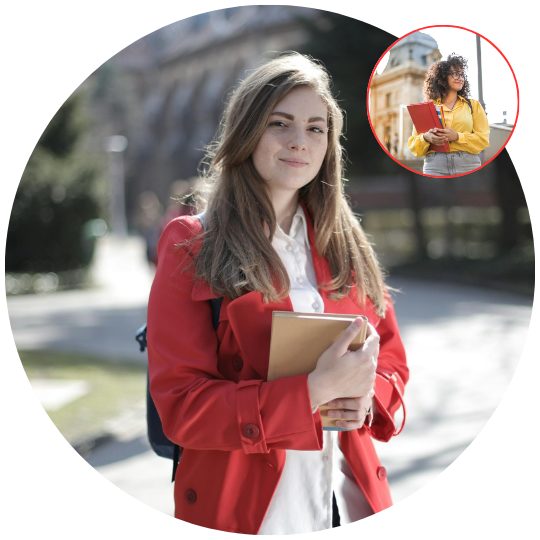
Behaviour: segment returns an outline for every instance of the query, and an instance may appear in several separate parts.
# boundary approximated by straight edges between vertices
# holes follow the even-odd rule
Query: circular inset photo
[[[368,115],[373,132],[380,144],[390,157],[413,172],[435,177],[450,177],[463,175],[477,170],[495,158],[506,145],[515,128],[519,110],[519,91],[515,75],[506,57],[492,42],[471,30],[454,26],[432,26],[413,31],[395,42],[378,61],[371,76],[368,92]]]

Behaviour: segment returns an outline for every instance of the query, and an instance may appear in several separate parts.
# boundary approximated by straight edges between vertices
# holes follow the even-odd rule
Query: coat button
[[[233,361],[233,369],[237,372],[241,371],[243,367],[243,361],[241,357],[235,357]]]
[[[377,475],[380,480],[384,480],[386,477],[387,476],[385,467],[381,466],[379,466],[377,470]]]
[[[189,489],[185,491],[185,499],[188,504],[193,504],[196,502],[197,496],[194,490],[193,489]]]
[[[256,439],[259,434],[259,427],[254,424],[248,424],[244,426],[243,431],[245,436],[250,439]]]

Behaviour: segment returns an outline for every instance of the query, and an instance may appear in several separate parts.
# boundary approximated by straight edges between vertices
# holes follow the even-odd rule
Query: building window
[[[392,103],[390,102],[392,101],[391,98],[392,94],[391,93],[387,93],[386,96],[386,108],[391,107]]]

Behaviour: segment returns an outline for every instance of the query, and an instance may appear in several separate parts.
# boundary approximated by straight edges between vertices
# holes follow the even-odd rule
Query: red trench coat
[[[194,285],[192,270],[182,273],[188,261],[183,262],[185,251],[175,249],[175,245],[203,231],[196,217],[184,216],[170,222],[163,232],[158,248],[159,262],[148,305],[148,343],[150,388],[167,437],[183,448],[175,482],[175,517],[190,523],[219,530],[257,535],[284,467],[286,450],[322,450],[323,436],[320,412],[312,413],[306,374],[266,382],[273,310],[294,311],[289,296],[283,302],[264,304],[260,292],[250,292],[232,301],[223,300],[217,334],[212,325],[209,299],[214,297],[207,283]],[[367,299],[365,309],[360,309],[349,296],[337,302],[329,300],[326,291],[320,290],[326,313],[365,314],[380,334],[380,349],[375,387],[376,414],[371,427],[339,433],[341,448],[359,485],[375,513],[392,505],[385,469],[380,464],[370,437],[387,442],[396,432],[393,416],[401,403],[401,398],[408,375],[404,350],[390,300],[385,318],[377,317],[372,303]],[[306,211],[311,250],[317,282],[321,283],[331,279],[329,264],[316,251],[312,220]],[[199,244],[192,248],[191,255],[196,255]]]

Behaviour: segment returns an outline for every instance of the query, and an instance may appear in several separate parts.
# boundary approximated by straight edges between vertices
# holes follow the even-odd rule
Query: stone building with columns
[[[412,168],[417,168],[416,160],[423,163],[423,160],[412,156],[407,147],[407,141],[412,132],[413,124],[406,108],[407,105],[423,101],[422,89],[427,71],[430,65],[442,58],[436,40],[423,32],[416,32],[407,36],[396,44],[390,51],[387,64],[381,74],[374,73],[370,87],[370,116],[373,128],[379,140],[384,144],[388,136],[392,144],[391,154],[400,161],[411,161]]]
[[[129,142],[125,155],[126,208],[128,221],[132,221],[137,211],[139,194],[151,191],[165,207],[170,200],[170,189],[175,181],[191,179],[195,176],[205,147],[214,137],[228,96],[239,82],[265,58],[272,57],[281,51],[294,50],[306,41],[307,35],[303,21],[310,20],[316,23],[322,18],[322,11],[291,6],[259,6],[255,5],[223,9],[201,14],[173,23],[134,42],[105,63],[90,79],[94,95],[102,96],[95,103],[95,116],[101,127],[100,137],[121,134],[126,136]]]

